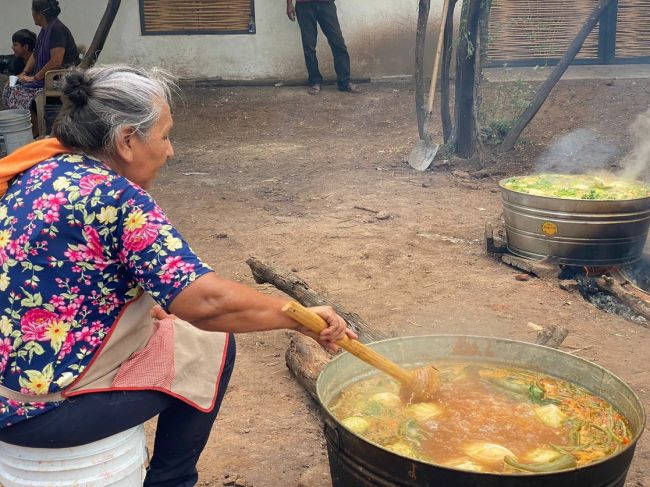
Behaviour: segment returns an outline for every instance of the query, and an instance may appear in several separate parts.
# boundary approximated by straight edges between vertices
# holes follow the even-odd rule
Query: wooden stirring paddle
[[[433,365],[429,365],[410,370],[405,369],[358,341],[345,336],[340,340],[336,342],[340,347],[372,366],[393,377],[401,383],[400,395],[405,402],[427,402],[433,400],[440,388],[440,376],[438,371]],[[327,327],[326,321],[318,315],[296,302],[289,302],[281,310],[290,317],[315,333],[319,333]]]

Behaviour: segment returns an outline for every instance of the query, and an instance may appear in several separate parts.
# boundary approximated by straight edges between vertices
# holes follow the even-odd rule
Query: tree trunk
[[[584,42],[597,23],[604,12],[615,0],[600,0],[597,6],[596,6],[551,74],[542,85],[538,91],[535,97],[506,136],[501,144],[498,148],[498,152],[503,153],[512,149],[523,131],[537,113],[555,86],[569,66],[573,61],[580,50]]]
[[[460,36],[457,53],[457,73],[455,94],[456,128],[456,153],[459,157],[467,159],[475,155],[476,147],[474,107],[475,72],[478,25],[481,9],[481,0],[466,0],[463,5],[460,28]]]
[[[428,134],[425,133],[426,108],[425,105],[424,57],[426,34],[430,8],[430,0],[419,0],[418,15],[415,48],[415,89],[416,111],[418,130],[419,136],[421,140],[426,140]]]
[[[121,0],[109,0],[103,16],[97,29],[94,37],[90,45],[79,66],[80,68],[85,69],[92,67],[96,62],[103,48],[120,6]]]
[[[453,48],[454,22],[454,13],[457,0],[450,0],[448,13],[445,22],[445,30],[441,71],[441,114],[444,143],[448,143],[453,140],[453,128],[450,105],[450,77],[451,63]]]

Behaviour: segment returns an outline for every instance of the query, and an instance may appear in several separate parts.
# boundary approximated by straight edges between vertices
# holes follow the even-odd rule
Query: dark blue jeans
[[[230,335],[225,366],[220,382],[215,407],[210,413],[204,413],[169,395],[153,391],[125,391],[87,394],[67,400],[54,410],[1,430],[0,441],[21,446],[39,448],[63,448],[83,445],[108,437],[136,426],[158,415],[153,457],[144,483],[145,487],[190,487],[195,485],[198,479],[196,464],[207,442],[226,390],[234,365],[236,348],[234,336]]]
[[[317,23],[320,27],[327,39],[333,53],[334,65],[337,76],[337,84],[339,89],[345,89],[350,83],[350,59],[337,16],[337,11],[334,1],[309,1],[307,2],[297,2],[296,7],[296,16],[300,27],[305,61],[308,72],[310,86],[322,83],[323,79],[319,69],[316,53],[317,38],[318,34]]]

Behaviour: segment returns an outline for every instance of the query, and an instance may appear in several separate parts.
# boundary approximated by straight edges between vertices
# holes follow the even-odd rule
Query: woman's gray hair
[[[148,137],[150,131],[159,119],[164,103],[171,104],[172,96],[178,89],[173,77],[170,73],[157,68],[151,69],[122,65],[108,65],[91,68],[85,71],[75,69],[65,76],[63,91],[63,106],[55,121],[52,132],[65,146],[90,154],[100,155],[114,153],[117,140],[124,128],[130,129],[144,138]]]

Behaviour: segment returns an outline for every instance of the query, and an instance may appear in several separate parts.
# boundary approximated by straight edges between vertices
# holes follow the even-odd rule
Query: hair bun
[[[81,108],[87,105],[91,94],[91,90],[90,81],[86,75],[80,70],[75,70],[66,75],[63,90],[64,95],[77,107]]]
[[[61,13],[61,9],[59,5],[59,1],[57,0],[49,0],[49,4],[51,9],[51,13],[56,16],[57,16]]]

